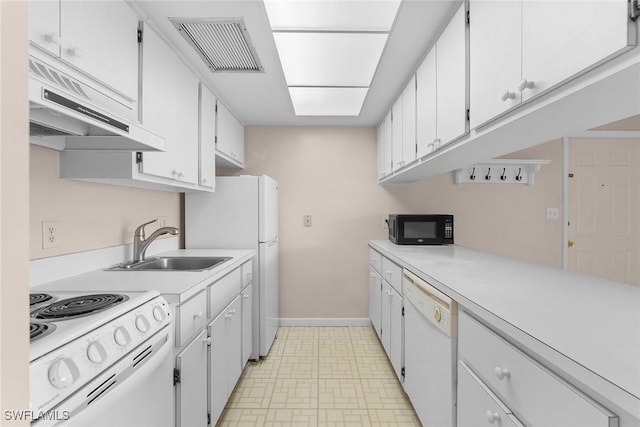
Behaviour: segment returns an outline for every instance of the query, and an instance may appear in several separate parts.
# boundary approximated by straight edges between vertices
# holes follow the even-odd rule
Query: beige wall
[[[28,145],[26,133],[28,114],[26,75],[27,57],[27,1],[13,2],[0,1],[0,289],[0,425],[28,425],[28,422],[17,422],[6,419],[5,411],[29,410],[28,363],[29,356],[28,323],[28,293],[27,276],[28,254],[28,165]]]
[[[59,178],[59,152],[38,146],[32,145],[30,149],[30,231],[29,235],[30,249],[30,258],[33,259],[130,243],[135,229],[140,224],[162,216],[166,217],[166,225],[180,226],[180,194],[69,180]],[[42,249],[42,221],[58,220],[58,232],[59,248]],[[149,225],[147,231],[152,232],[156,226]]]
[[[559,220],[551,221],[545,219],[546,207],[561,207],[561,182],[562,150],[560,142],[549,143],[515,154],[511,157],[550,159],[552,164],[542,167],[533,186],[509,184],[454,184],[452,173],[409,185],[383,187],[376,185],[376,132],[374,127],[246,127],[245,169],[239,172],[222,171],[222,173],[251,174],[266,174],[275,178],[280,184],[280,260],[281,316],[287,318],[344,317],[368,317],[368,272],[367,240],[388,238],[382,226],[382,219],[390,213],[454,213],[457,243],[480,249],[554,266],[561,266],[561,225]],[[302,227],[305,214],[312,215],[312,228]]]

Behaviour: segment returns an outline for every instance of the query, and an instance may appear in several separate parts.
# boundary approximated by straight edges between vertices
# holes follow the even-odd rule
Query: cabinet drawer
[[[206,292],[203,290],[190,299],[176,307],[176,346],[180,347],[186,344],[191,337],[198,331],[205,327],[207,323],[206,308],[207,299],[206,298]]]
[[[393,287],[398,293],[402,294],[402,268],[391,261],[385,257],[382,257],[381,265],[382,269],[381,274],[383,279]]]
[[[488,427],[492,426],[511,427],[523,427],[521,423],[511,413],[509,409],[505,406],[499,400],[468,367],[463,361],[458,364],[458,392],[457,415],[457,427]]]
[[[371,248],[369,248],[369,262],[372,267],[379,273],[381,272],[382,266],[382,255],[378,252]]]
[[[242,281],[241,276],[241,268],[238,268],[233,271],[219,280],[208,286],[209,308],[208,315],[209,319],[214,317],[236,296],[240,294]]]
[[[618,418],[560,378],[517,349],[462,311],[459,320],[459,355],[478,375],[525,424],[535,426],[588,426],[609,427],[618,426]]]
[[[253,261],[251,260],[244,263],[241,268],[242,274],[242,288],[246,287],[246,286],[252,282],[253,278]]]

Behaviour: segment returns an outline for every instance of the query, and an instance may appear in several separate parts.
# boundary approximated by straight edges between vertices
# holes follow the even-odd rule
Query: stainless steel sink
[[[231,259],[231,257],[195,257],[183,256],[181,257],[166,257],[150,258],[143,261],[132,263],[122,264],[106,269],[109,271],[204,271],[212,268]]]

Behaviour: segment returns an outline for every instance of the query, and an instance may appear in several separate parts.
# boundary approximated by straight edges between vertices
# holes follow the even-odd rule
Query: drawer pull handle
[[[193,319],[196,320],[202,317],[204,312],[200,311],[193,314]]]
[[[245,293],[244,295],[243,293],[243,298],[246,299],[250,298],[249,297],[249,294]]]
[[[501,98],[501,99],[504,103],[505,102],[509,100],[515,99],[516,94],[513,92],[508,91],[510,90],[506,90],[502,93]]]
[[[501,420],[500,414],[492,412],[491,410],[487,410],[485,414],[486,416],[487,421],[492,424],[495,422],[498,422],[498,424]]]
[[[203,343],[208,346],[210,346],[212,341],[211,338],[212,337],[206,337],[203,339]]]
[[[510,371],[507,369],[499,367],[494,367],[494,372],[496,376],[499,380],[508,379],[510,378]]]

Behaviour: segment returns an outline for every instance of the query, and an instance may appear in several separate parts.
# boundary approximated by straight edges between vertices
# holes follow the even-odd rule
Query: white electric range
[[[159,390],[158,384],[169,383],[170,369],[160,369],[161,366],[170,366],[169,350],[172,318],[168,303],[156,291],[115,293],[48,291],[39,286],[38,293],[30,294],[31,334],[30,359],[30,391],[32,425],[43,426],[59,424],[80,426],[89,425],[140,425],[141,418],[154,425],[162,425],[172,419],[172,414],[163,412],[171,403],[172,393]]]

